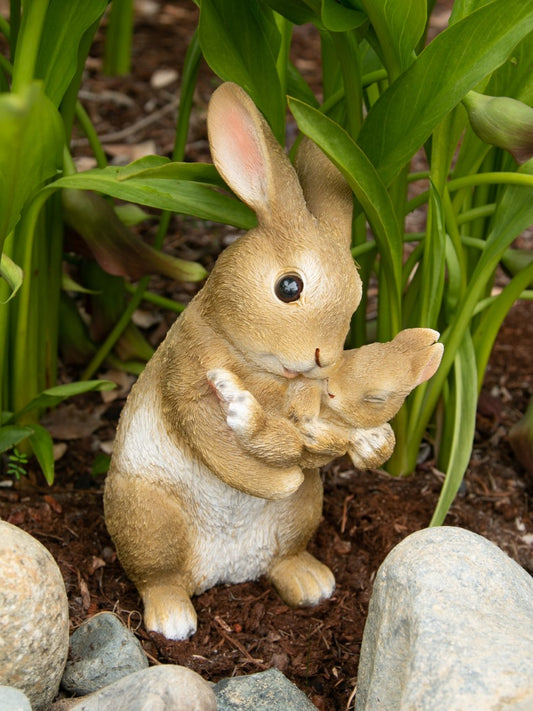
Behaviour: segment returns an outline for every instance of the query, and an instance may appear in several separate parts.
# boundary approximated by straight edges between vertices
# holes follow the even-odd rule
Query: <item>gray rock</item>
[[[32,711],[28,697],[21,690],[8,686],[0,686],[0,711]]]
[[[219,711],[316,711],[316,708],[302,691],[286,678],[278,669],[273,668],[264,672],[238,677],[224,679],[217,683],[214,688]]]
[[[70,708],[69,711],[116,711],[121,708],[130,711],[217,711],[216,699],[210,684],[195,672],[184,667],[173,665],[161,665],[148,668],[123,678],[93,694],[88,696]]]
[[[74,631],[70,639],[69,658],[60,684],[65,690],[80,696],[94,692],[126,676],[148,667],[148,661],[140,643],[135,637],[113,613],[103,612],[92,617]]]
[[[462,711],[471,709],[524,711],[533,709],[533,580],[523,569],[496,546],[482,537],[460,528],[443,527],[423,530],[409,536],[389,554],[377,573],[364,633],[358,677],[356,711],[432,711],[439,709]]]
[[[57,693],[68,651],[68,602],[64,584],[60,571],[52,556],[41,543],[21,529],[0,520],[0,684],[15,687],[23,691],[31,702],[34,711],[45,710]]]

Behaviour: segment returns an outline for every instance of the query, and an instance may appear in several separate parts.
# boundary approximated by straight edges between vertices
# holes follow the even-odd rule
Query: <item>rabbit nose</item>
[[[316,348],[315,353],[315,362],[318,367],[322,367],[320,360],[320,348]]]

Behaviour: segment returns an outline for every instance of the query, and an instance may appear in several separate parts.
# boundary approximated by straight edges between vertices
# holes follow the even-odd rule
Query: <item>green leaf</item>
[[[36,78],[43,79],[46,93],[56,107],[58,107],[76,71],[78,59],[78,50],[81,39],[87,30],[101,17],[107,6],[107,0],[70,0],[66,2],[62,0],[50,0],[42,32],[36,66]]]
[[[369,111],[358,140],[359,144],[374,164],[385,183],[389,184],[431,134],[443,117],[457,105],[468,92],[505,61],[515,46],[533,30],[533,4],[517,0],[495,0],[445,30],[429,44],[410,67],[394,82]]]
[[[285,103],[277,70],[277,59],[281,44],[281,37],[273,17],[272,10],[257,0],[202,0],[199,25],[199,37],[203,55],[213,71],[225,81],[232,81],[244,88],[267,119],[275,135],[280,142],[284,140],[285,126]]]
[[[335,0],[321,0],[321,16],[324,27],[328,30],[335,32],[342,32],[358,28],[364,24],[368,19],[365,13],[345,6]]]
[[[14,297],[21,285],[23,280],[23,271],[11,259],[5,252],[0,255],[0,277],[5,280],[11,291],[7,299],[0,299],[0,304],[4,304]]]
[[[312,23],[320,30],[325,29],[320,21],[320,0],[307,1],[303,0],[265,0],[265,4],[269,6],[275,11],[293,23],[299,25],[307,23]]]
[[[218,191],[212,186],[187,180],[174,180],[157,178],[131,178],[119,181],[114,171],[96,169],[61,178],[54,182],[53,188],[71,188],[91,190],[112,196],[123,200],[173,212],[190,215],[203,219],[229,224],[245,229],[251,229],[256,223],[256,218],[253,212],[236,198]]]
[[[127,166],[116,168],[111,167],[103,169],[110,173],[116,172],[117,180],[121,181],[136,178],[176,180],[192,181],[221,187],[225,185],[213,164],[176,162],[166,159],[159,161],[152,161],[148,163],[144,157],[138,161],[134,161]]]
[[[34,423],[31,428],[33,433],[29,436],[29,442],[42,470],[46,480],[49,485],[53,484],[55,475],[54,466],[53,440],[49,432],[43,427]]]
[[[49,179],[56,175],[62,164],[62,151],[64,143],[64,133],[62,121],[57,111],[44,93],[41,84],[32,84],[18,94],[0,94],[0,251],[4,240],[18,222],[23,207],[35,191]]]
[[[107,391],[115,388],[116,384],[111,381],[103,380],[92,380],[90,381],[81,381],[55,386],[45,390],[30,402],[15,415],[16,418],[27,412],[33,411],[55,406],[67,398],[93,391]]]
[[[4,452],[9,450],[25,439],[26,439],[33,433],[33,429],[29,426],[7,425],[0,427],[0,453]]]
[[[442,524],[460,486],[470,459],[474,440],[477,404],[477,374],[475,353],[471,336],[467,330],[454,361],[454,379],[451,390],[451,397],[445,408],[445,430],[447,434],[441,446],[445,451],[441,453],[447,463],[445,480],[430,525],[437,526]]]
[[[362,4],[368,15],[379,40],[380,48],[383,54],[385,65],[389,71],[392,79],[402,70],[408,67],[414,59],[414,51],[425,30],[427,9],[426,0],[410,0],[406,2],[397,3],[386,0],[362,0]]]
[[[363,208],[375,234],[383,262],[383,278],[388,282],[390,298],[389,310],[391,337],[400,330],[401,284],[401,270],[403,250],[402,235],[390,197],[377,172],[366,156],[345,131],[336,123],[312,107],[289,97],[289,105],[301,131],[315,142],[342,172]]]

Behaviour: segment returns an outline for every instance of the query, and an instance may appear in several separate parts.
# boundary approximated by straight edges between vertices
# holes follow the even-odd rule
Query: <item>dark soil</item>
[[[111,440],[124,396],[107,403],[98,395],[84,397],[58,411],[56,439],[69,445],[57,463],[57,482],[49,489],[35,470],[12,487],[0,489],[0,517],[29,531],[52,552],[62,571],[68,593],[72,628],[101,610],[114,610],[139,637],[151,663],[176,663],[190,667],[209,680],[255,672],[276,666],[301,688],[320,710],[352,708],[363,628],[374,575],[390,549],[410,533],[428,525],[444,478],[428,458],[411,477],[399,481],[380,471],[355,471],[348,460],[338,460],[324,471],[325,500],[323,521],[309,549],[333,570],[338,584],[334,597],[315,608],[295,610],[285,606],[265,580],[213,589],[195,599],[200,624],[192,640],[174,643],[143,629],[139,596],[122,571],[105,528],[102,510],[103,476],[90,476],[96,454]],[[490,538],[529,571],[533,571],[533,525],[530,506],[533,483],[515,457],[509,442],[509,430],[522,416],[533,393],[533,303],[517,303],[504,323],[491,358],[479,406],[474,450],[464,484],[445,523],[466,528]],[[124,78],[101,78],[101,37],[96,43],[84,86],[84,101],[110,154],[131,160],[132,151],[145,141],[154,141],[149,152],[165,153],[171,150],[176,108],[167,109],[179,90],[179,79],[162,90],[149,84],[156,68],[180,68],[197,12],[191,2],[159,4],[156,14],[137,14],[132,75]],[[224,231],[187,220],[176,222],[167,249],[180,256],[202,260],[209,268],[224,238]],[[204,66],[196,98],[197,107],[187,151],[188,160],[208,160],[204,121],[206,103],[215,83]],[[302,30],[297,51],[301,67],[312,74],[316,67],[316,39]],[[154,278],[151,288],[179,300],[189,299],[192,289]],[[150,331],[154,343],[161,339],[171,317],[157,314],[161,322]],[[91,155],[81,139],[75,149],[77,156]],[[139,120],[156,114],[154,122],[146,126]],[[86,430],[75,429],[78,422],[89,423]],[[67,435],[66,421],[75,428]],[[66,370],[63,377],[77,377]]]

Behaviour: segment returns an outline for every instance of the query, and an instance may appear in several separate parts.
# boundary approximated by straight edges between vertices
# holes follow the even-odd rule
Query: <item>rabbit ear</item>
[[[255,211],[261,223],[284,214],[294,216],[305,207],[305,201],[295,172],[286,154],[274,137],[269,126],[246,92],[235,84],[228,82],[221,85],[213,94],[210,101],[207,120],[210,148],[213,161],[219,173],[236,194]]]
[[[353,208],[353,198],[351,190],[341,173],[313,141],[305,137],[301,141],[296,158],[295,165],[309,211],[318,219],[336,227],[339,234],[345,237],[347,244],[351,242],[351,227]]]

